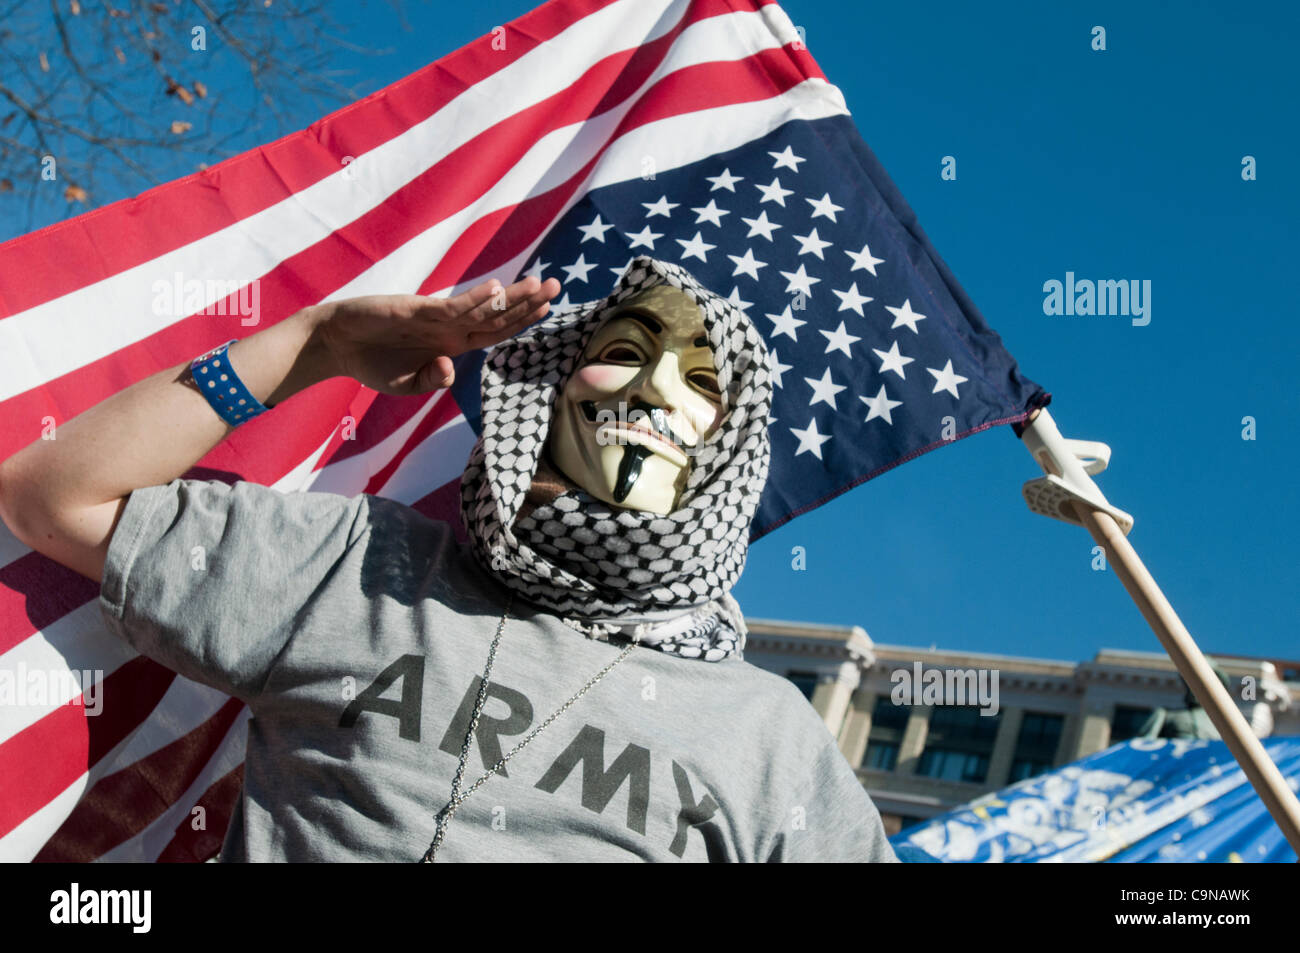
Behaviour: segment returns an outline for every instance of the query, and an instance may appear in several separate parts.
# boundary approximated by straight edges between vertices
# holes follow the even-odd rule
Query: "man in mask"
[[[61,429],[58,452],[34,446],[0,470],[0,513],[23,541],[101,582],[101,609],[107,626],[143,654],[250,705],[244,780],[222,851],[223,860],[550,861],[894,861],[877,812],[816,713],[791,683],[742,661],[745,622],[730,592],[743,567],[748,533],[768,469],[769,362],[762,340],[743,313],[676,266],[641,257],[633,262],[608,299],[536,320],[557,288],[532,281],[507,288],[504,314],[484,311],[488,289],[433,303],[397,296],[342,301],[239,341],[240,350],[196,357],[184,391],[170,371],[141,382]],[[270,407],[317,380],[343,373],[390,392],[419,392],[448,379],[449,355],[493,343],[482,372],[482,432],[462,477],[461,505],[469,542],[459,543],[451,525],[374,494],[282,493],[258,485],[176,478],[218,440],[208,416],[241,417],[239,400]],[[162,413],[168,438],[147,448],[163,462],[68,502],[68,475],[90,471],[81,455],[148,441]],[[448,339],[423,351],[411,344],[412,328]],[[214,377],[233,386],[225,403],[203,391]],[[431,308],[441,323],[429,332],[412,322]]]
[[[743,617],[729,593],[744,566],[749,528],[766,478],[769,456],[767,426],[772,394],[766,348],[758,333],[736,306],[701,287],[683,268],[642,257],[634,261],[609,299],[551,317],[493,350],[483,372],[482,433],[462,480],[463,513],[476,557],[501,583],[587,632],[640,631],[664,649],[713,661],[736,653],[743,638]],[[671,619],[685,634],[659,639],[649,622]]]

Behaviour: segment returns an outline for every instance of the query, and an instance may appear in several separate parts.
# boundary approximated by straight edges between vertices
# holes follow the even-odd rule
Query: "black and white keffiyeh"
[[[645,644],[685,657],[714,661],[742,653],[746,631],[740,609],[729,593],[744,567],[750,526],[767,476],[770,452],[767,428],[772,399],[769,356],[759,332],[737,305],[701,286],[687,270],[643,255],[633,260],[607,299],[562,308],[489,351],[482,369],[481,434],[472,451],[460,485],[462,513],[476,560],[500,582],[589,636],[635,635]],[[541,458],[556,398],[575,369],[590,338],[611,311],[630,296],[663,282],[680,289],[700,305],[717,373],[724,420],[715,432],[697,448],[677,509],[668,515],[613,506],[575,487],[516,520]]]

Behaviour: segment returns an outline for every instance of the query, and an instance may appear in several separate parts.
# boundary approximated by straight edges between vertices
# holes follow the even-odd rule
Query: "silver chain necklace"
[[[614,660],[587,682],[567,701],[490,768],[469,788],[462,793],[460,787],[466,767],[473,738],[487,694],[490,674],[497,650],[513,600],[514,591],[508,593],[506,606],[490,647],[487,664],[480,682],[480,686],[452,786],[451,798],[438,815],[435,835],[421,862],[433,863],[445,837],[450,820],[460,805],[546,727],[566,711],[584,694],[629,654],[639,641],[636,636]]]

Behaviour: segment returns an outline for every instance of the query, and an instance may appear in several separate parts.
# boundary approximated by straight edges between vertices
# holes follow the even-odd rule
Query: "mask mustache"
[[[624,446],[613,491],[615,501],[621,503],[627,498],[641,474],[643,463],[654,452],[642,445],[630,443]],[[669,415],[663,408],[654,406],[643,400],[638,400],[628,408],[627,417],[628,422],[634,421],[638,412],[647,420],[649,427],[681,449],[684,445],[682,439],[669,425]],[[597,422],[598,410],[594,401],[584,400],[579,402],[580,409],[589,422]]]
[[[639,400],[628,408],[626,420],[630,423],[636,421],[638,412],[652,430],[671,441],[686,453],[686,441],[669,425],[670,415],[663,408],[654,406],[643,400]],[[594,401],[584,400],[579,403],[580,408],[589,422],[596,422],[598,418],[598,411]]]

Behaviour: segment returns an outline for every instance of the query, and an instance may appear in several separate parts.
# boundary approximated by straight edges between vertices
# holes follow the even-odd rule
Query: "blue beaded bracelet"
[[[233,339],[195,358],[190,365],[192,377],[199,389],[219,416],[231,427],[236,427],[269,409],[255,398],[235,372],[226,352],[237,339]]]

